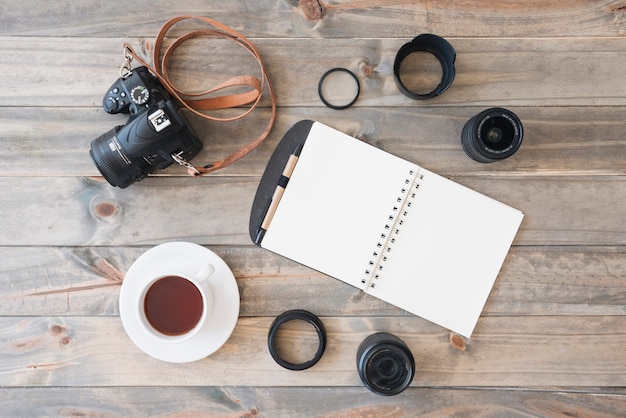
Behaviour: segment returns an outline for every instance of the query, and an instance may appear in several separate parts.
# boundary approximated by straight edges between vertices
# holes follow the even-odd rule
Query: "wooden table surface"
[[[0,7],[0,142],[0,415],[5,416],[172,416],[181,415],[293,417],[298,416],[595,416],[624,416],[626,406],[626,4],[620,0],[494,2],[485,0],[421,2],[377,0],[134,1],[130,2],[5,0]],[[470,340],[461,338],[440,327],[366,295],[348,285],[252,245],[247,233],[249,212],[256,187],[270,155],[287,129],[301,119],[315,119],[524,211],[525,218]],[[125,189],[111,187],[99,175],[88,154],[90,141],[128,118],[103,112],[101,98],[118,76],[125,40],[146,55],[161,24],[177,14],[207,15],[242,32],[258,46],[278,96],[278,118],[264,145],[232,166],[200,179],[192,179],[176,166]],[[118,296],[125,273],[137,257],[156,244],[182,240],[203,245],[220,255],[234,272],[241,295],[241,311],[234,333],[219,351],[200,361],[176,365],[153,359],[134,345],[125,332],[119,317]],[[401,95],[392,78],[393,59],[400,46],[420,33],[435,33],[448,39],[457,50],[457,76],[451,88],[439,98],[418,102]],[[416,358],[417,372],[410,389],[394,397],[379,397],[362,386],[355,367],[355,350],[364,336],[384,330],[404,338]],[[278,314],[297,307],[320,315],[328,331],[328,347],[320,363],[300,373],[282,369],[269,356],[266,341],[269,325]],[[512,109],[526,128],[523,146],[511,159],[491,164],[475,163],[463,153],[459,134],[466,121],[481,110],[496,106]],[[211,86],[231,75],[256,73],[255,64],[245,52],[222,40],[204,39],[185,44],[173,57],[172,70],[179,85],[192,89]],[[243,122],[217,123],[188,118],[205,143],[197,163],[219,159],[259,133],[269,117],[268,100]],[[358,76],[362,89],[356,105],[340,112],[323,106],[316,88],[321,75],[332,67],[346,67]],[[285,338],[302,338],[296,331]]]

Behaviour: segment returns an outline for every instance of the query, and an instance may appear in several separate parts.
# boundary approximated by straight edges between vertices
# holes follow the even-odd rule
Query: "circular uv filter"
[[[333,68],[325,73],[320,79],[318,86],[318,93],[321,100],[327,107],[338,110],[346,109],[353,105],[356,101],[360,93],[360,85],[357,76],[349,70],[344,68]]]

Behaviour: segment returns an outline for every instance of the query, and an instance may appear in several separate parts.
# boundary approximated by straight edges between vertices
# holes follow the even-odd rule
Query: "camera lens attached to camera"
[[[157,78],[151,75],[145,67],[137,67],[125,78],[118,79],[111,87],[103,100],[103,108],[109,113],[130,113],[130,117],[126,125],[115,127],[91,142],[90,154],[96,166],[102,175],[111,185],[122,188],[141,180],[156,169],[163,169],[175,162],[181,164],[188,161],[197,155],[202,148],[202,143],[191,130],[183,116],[179,111],[179,106],[172,100]]]
[[[118,132],[125,127],[121,126],[116,126],[91,142],[90,156],[101,174],[110,184],[117,187],[124,188],[133,183],[142,180],[152,169],[151,165],[143,158],[132,158],[125,152],[117,137]]]
[[[523,137],[523,127],[519,118],[512,112],[506,109],[500,108],[491,108],[481,112],[470,119],[464,126],[461,137],[462,146],[468,156],[478,162],[486,163],[504,159],[512,155],[518,150],[521,145]]]
[[[415,364],[414,359],[407,345],[398,337],[390,333],[380,332],[371,335],[364,339],[357,350],[357,369],[362,382],[368,389],[377,394],[388,396],[399,394],[409,386],[413,379],[415,372]]]

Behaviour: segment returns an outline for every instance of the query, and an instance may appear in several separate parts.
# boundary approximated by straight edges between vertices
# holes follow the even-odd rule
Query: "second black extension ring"
[[[348,108],[354,104],[358,98],[360,93],[360,84],[356,75],[351,71],[345,68],[338,67],[328,70],[320,79],[318,85],[318,93],[321,100],[326,106],[332,109],[339,110]],[[356,94],[352,100],[348,104],[342,105],[335,105],[329,102],[325,97],[322,91],[323,89],[322,87],[326,78],[334,72],[344,72],[350,75],[354,80],[356,84],[357,89]]]
[[[272,357],[278,364],[287,369],[292,370],[304,370],[309,368],[316,364],[321,358],[325,350],[326,344],[326,332],[322,322],[319,318],[310,312],[298,309],[284,312],[275,319],[271,325],[268,337],[268,343],[269,351]],[[303,363],[292,363],[285,360],[277,354],[276,345],[276,336],[280,328],[283,324],[293,320],[303,320],[313,325],[317,333],[319,341],[319,346],[313,358]]]

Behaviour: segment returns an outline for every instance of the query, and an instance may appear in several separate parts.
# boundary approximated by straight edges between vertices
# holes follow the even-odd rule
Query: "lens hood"
[[[390,333],[380,332],[371,335],[364,339],[357,350],[357,369],[362,382],[368,389],[377,394],[387,396],[399,394],[409,386],[413,379],[415,371],[415,363],[411,352],[406,344],[398,337]]]
[[[523,137],[523,127],[521,121],[514,113],[509,110],[501,108],[491,108],[483,111],[471,118],[465,125],[462,131],[461,140],[464,151],[470,158],[482,163],[486,163],[504,159],[509,157],[515,153],[521,145]]]
[[[432,98],[440,95],[446,91],[451,85],[455,77],[455,66],[456,52],[453,46],[445,39],[439,36],[432,34],[422,34],[417,36],[411,41],[403,45],[398,51],[395,58],[393,70],[394,78],[399,89],[405,96],[418,100],[423,100]],[[416,52],[427,52],[435,56],[441,65],[442,73],[442,77],[440,82],[437,87],[430,92],[425,94],[420,94],[408,88],[402,80],[400,72],[401,72],[402,64],[407,57]]]

